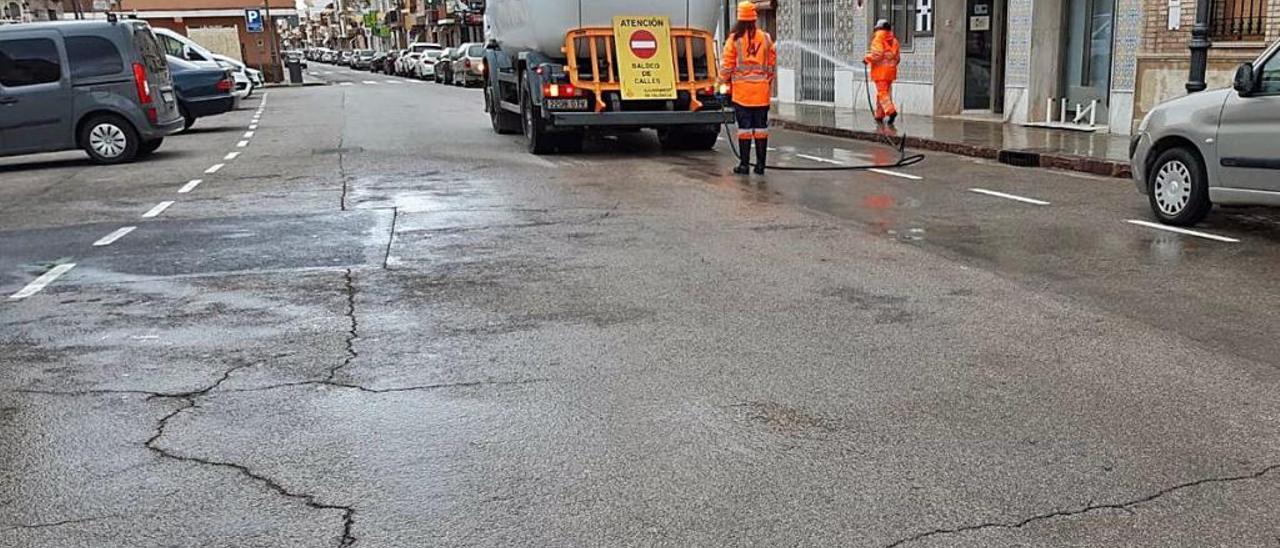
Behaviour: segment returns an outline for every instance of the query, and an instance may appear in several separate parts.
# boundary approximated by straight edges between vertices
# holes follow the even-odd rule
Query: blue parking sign
[[[264,29],[264,20],[262,10],[254,8],[245,8],[246,31],[252,33],[261,33]]]

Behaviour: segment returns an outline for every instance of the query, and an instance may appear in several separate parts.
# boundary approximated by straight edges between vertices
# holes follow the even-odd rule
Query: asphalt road
[[[729,153],[664,153],[648,133],[593,140],[581,155],[534,157],[518,137],[493,134],[478,91],[313,65],[328,86],[276,90],[169,140],[150,161],[115,167],[93,167],[77,152],[0,160],[0,547],[843,546],[1274,546],[1280,538],[1280,399],[1280,293],[1273,282],[1280,259],[1280,212],[1256,209],[1219,210],[1192,236],[1130,223],[1150,216],[1130,182],[1013,167],[942,154],[890,172],[729,174]],[[873,145],[776,130],[773,159],[791,165],[837,165],[887,153]]]

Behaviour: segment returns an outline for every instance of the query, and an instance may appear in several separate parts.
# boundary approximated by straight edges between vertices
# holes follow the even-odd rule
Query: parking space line
[[[220,163],[216,164],[205,170],[205,173],[210,174],[215,173],[225,166],[225,164]]]
[[[252,131],[246,131],[243,136],[246,139],[252,138],[256,132]]]
[[[1040,206],[1052,205],[1049,203],[1051,202],[994,191],[978,188],[970,188],[969,191],[972,192],[1006,199],[1030,204]]]
[[[388,79],[389,80],[385,80],[386,83],[393,84],[398,84],[402,83],[400,81]]]
[[[76,266],[76,263],[67,263],[56,266],[31,282],[23,288],[9,297],[10,300],[18,300],[26,298],[37,293],[61,276]]]
[[[825,158],[804,154],[796,154],[796,157],[810,160],[818,162],[833,164],[838,165],[845,165],[841,161]]]
[[[365,80],[367,81],[362,81],[363,84],[370,85],[376,85],[379,83],[375,81],[371,81]]]
[[[1128,223],[1153,229],[1198,237],[1228,243],[1240,243],[1239,239],[1203,232],[1165,225],[1157,223],[1139,220],[1130,219],[1125,221]]]
[[[237,148],[244,148],[248,146],[249,142],[248,140],[242,140],[237,143]]]
[[[922,180],[923,177],[895,171],[877,168],[868,169],[868,171],[884,175],[902,178],[910,180]]]
[[[153,218],[159,215],[169,207],[175,203],[174,201],[162,201],[142,215],[143,218]]]
[[[239,152],[231,152],[225,155],[223,160],[233,160],[237,158],[241,153]]]
[[[128,234],[137,228],[136,226],[126,226],[114,231],[94,242],[92,245],[96,247],[106,246],[111,244]]]
[[[254,130],[258,129],[258,124],[256,123],[249,125],[248,128],[250,130]]]
[[[203,182],[202,179],[193,179],[188,182],[182,187],[178,191],[178,193],[188,193],[195,189],[197,186]]]
[[[352,86],[355,84],[352,82],[341,82],[337,85],[342,86]]]

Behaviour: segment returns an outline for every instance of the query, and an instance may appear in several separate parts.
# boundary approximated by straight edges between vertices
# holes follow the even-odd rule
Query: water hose
[[[811,167],[791,166],[784,166],[765,164],[767,169],[787,171],[822,172],[829,171],[855,171],[904,167],[916,164],[924,160],[925,156],[921,154],[914,154],[908,155],[906,151],[906,137],[905,132],[896,144],[891,137],[885,133],[877,132],[877,134],[886,145],[899,151],[897,161],[890,163],[865,164],[844,166],[815,166]],[[864,86],[869,111],[873,117],[875,113],[870,91],[870,83],[868,69],[864,63]],[[729,131],[729,125],[727,121],[722,125],[726,137],[735,156],[741,160],[741,155],[737,147],[736,139]],[[749,157],[746,164],[754,165]]]

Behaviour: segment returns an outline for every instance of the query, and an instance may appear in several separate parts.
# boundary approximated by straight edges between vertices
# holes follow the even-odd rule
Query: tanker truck
[[[717,92],[715,27],[720,0],[488,0],[485,16],[485,107],[497,134],[525,134],[530,153],[580,152],[587,132],[622,132],[648,128],[656,129],[663,148],[690,150],[714,148],[721,125],[732,118],[727,104]]]

